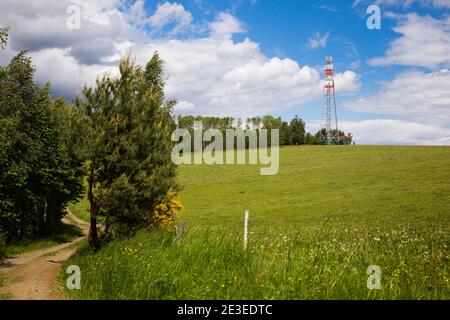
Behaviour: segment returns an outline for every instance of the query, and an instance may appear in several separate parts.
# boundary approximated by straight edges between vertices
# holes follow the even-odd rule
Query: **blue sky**
[[[264,0],[254,1],[236,0],[202,1],[179,1],[199,20],[211,20],[217,12],[226,11],[232,12],[239,20],[244,22],[247,28],[247,33],[236,38],[248,37],[259,43],[263,52],[268,56],[288,57],[295,60],[302,65],[310,65],[319,68],[323,65],[325,56],[330,55],[334,56],[336,72],[343,71],[348,69],[357,71],[361,80],[361,88],[356,94],[364,94],[375,93],[379,88],[381,82],[391,80],[399,73],[409,68],[409,66],[372,67],[366,63],[369,59],[382,56],[388,47],[390,42],[399,35],[393,30],[397,22],[393,19],[382,17],[382,28],[378,30],[369,30],[366,26],[366,20],[371,15],[366,13],[367,6],[364,2],[357,6],[353,0],[327,1],[292,0],[282,1],[282,5],[277,1]],[[440,19],[449,13],[448,9],[439,7],[428,7],[415,3],[407,7],[401,5],[387,6],[379,5],[386,12],[393,12],[405,14],[413,12],[422,15],[430,15]],[[323,101],[319,99],[300,106],[294,106],[285,111],[272,113],[285,119],[291,119],[295,114],[299,114],[307,121],[317,120],[318,112]],[[356,120],[378,117],[374,115],[351,112],[343,109],[339,110],[341,119]],[[313,49],[308,47],[308,40],[315,37],[318,32],[322,37],[329,34],[326,46]],[[338,95],[337,99],[341,103],[354,97],[347,95]],[[156,3],[148,2],[147,7],[149,11]]]
[[[342,129],[354,133],[356,142],[366,144],[450,145],[450,94],[446,84],[450,82],[450,0],[350,0],[328,1],[287,0],[281,1],[257,0],[180,0],[176,1],[130,0],[0,0],[2,11],[0,25],[10,25],[12,29],[9,47],[0,54],[0,64],[6,63],[19,50],[25,48],[29,50],[37,69],[37,78],[42,83],[51,81],[55,95],[63,95],[70,99],[86,84],[92,85],[96,77],[105,72],[117,74],[117,60],[128,53],[135,55],[137,63],[144,65],[156,49],[166,62],[167,96],[179,100],[176,113],[242,117],[269,114],[288,120],[299,114],[307,123],[307,129],[313,132],[320,128],[322,105],[322,66],[327,55],[333,55],[335,62],[338,114]],[[378,5],[382,14],[380,30],[369,30],[366,25],[368,5]],[[80,19],[80,28],[69,28],[66,21],[73,18]],[[79,9],[79,18],[71,5]]]

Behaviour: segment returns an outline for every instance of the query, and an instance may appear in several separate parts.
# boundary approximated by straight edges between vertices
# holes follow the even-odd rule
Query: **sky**
[[[175,114],[245,117],[270,114],[288,121],[296,115],[304,119],[310,132],[316,132],[321,126],[323,105],[323,67],[326,56],[334,56],[335,77],[339,128],[352,133],[357,144],[428,145],[450,145],[450,0],[279,0],[179,0],[175,1],[131,0],[0,0],[0,26],[8,25],[12,28],[7,48],[0,52],[0,65],[5,65],[19,50],[28,49],[36,69],[36,78],[42,84],[51,81],[54,96],[63,95],[69,100],[81,92],[82,86],[95,84],[96,78],[106,73],[118,75],[117,65],[121,57],[131,53],[139,65],[145,65],[156,50],[164,60],[167,75],[166,96],[178,100]],[[366,22],[372,16],[366,12],[371,4],[380,7],[380,29],[369,29]]]

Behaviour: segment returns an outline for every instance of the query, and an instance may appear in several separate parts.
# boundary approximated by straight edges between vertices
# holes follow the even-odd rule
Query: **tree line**
[[[225,135],[226,129],[231,129],[254,130],[258,133],[260,129],[265,129],[269,130],[274,129],[279,129],[279,146],[300,145],[319,145],[323,144],[321,137],[326,135],[326,129],[319,130],[316,134],[312,134],[305,129],[305,122],[297,115],[289,122],[283,121],[281,117],[276,118],[270,115],[259,117],[251,117],[244,120],[239,118],[227,117],[216,117],[183,115],[179,115],[176,119],[178,128],[190,130],[192,136],[195,125],[195,122],[201,122],[203,130],[214,129],[220,130]],[[351,144],[353,140],[352,134],[339,131],[340,144]]]
[[[20,240],[29,237],[35,238],[48,234],[57,227],[64,213],[64,209],[68,202],[77,198],[83,193],[82,170],[82,160],[79,156],[73,143],[70,127],[66,122],[70,122],[73,112],[62,98],[52,100],[49,83],[41,87],[33,80],[35,71],[26,51],[21,51],[5,66],[0,66],[0,237],[7,241]],[[3,28],[0,33],[3,47],[6,43],[8,29]]]

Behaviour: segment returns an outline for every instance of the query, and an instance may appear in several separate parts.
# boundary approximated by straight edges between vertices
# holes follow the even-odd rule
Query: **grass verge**
[[[26,240],[19,243],[13,243],[6,245],[5,250],[5,256],[11,256],[33,251],[48,248],[60,244],[65,243],[75,238],[82,236],[81,230],[77,227],[73,225],[65,224],[61,224],[58,230],[55,231],[54,234],[44,238],[33,240]]]
[[[85,247],[65,265],[79,265],[82,272],[82,289],[68,292],[70,297],[76,299],[381,299],[449,299],[448,253],[445,247],[444,230],[438,225],[417,226],[413,227],[399,225],[395,228],[368,228],[361,226],[349,230],[343,225],[331,223],[320,228],[294,230],[263,236],[253,236],[247,251],[243,250],[242,239],[239,230],[194,230],[179,242],[169,236],[152,232],[142,232],[133,239],[110,244],[95,254]],[[382,271],[382,290],[367,290],[368,265],[379,265]]]

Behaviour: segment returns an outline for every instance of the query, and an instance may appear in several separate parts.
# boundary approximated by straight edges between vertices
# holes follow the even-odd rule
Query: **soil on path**
[[[89,225],[70,213],[63,219],[63,222],[78,226],[83,232],[83,236],[75,239],[63,244],[18,255],[5,260],[0,265],[0,274],[6,278],[5,285],[0,288],[0,297],[3,295],[10,299],[17,300],[58,300],[63,298],[59,291],[58,280],[59,270],[61,266],[76,250],[75,244],[80,242],[87,236]]]

